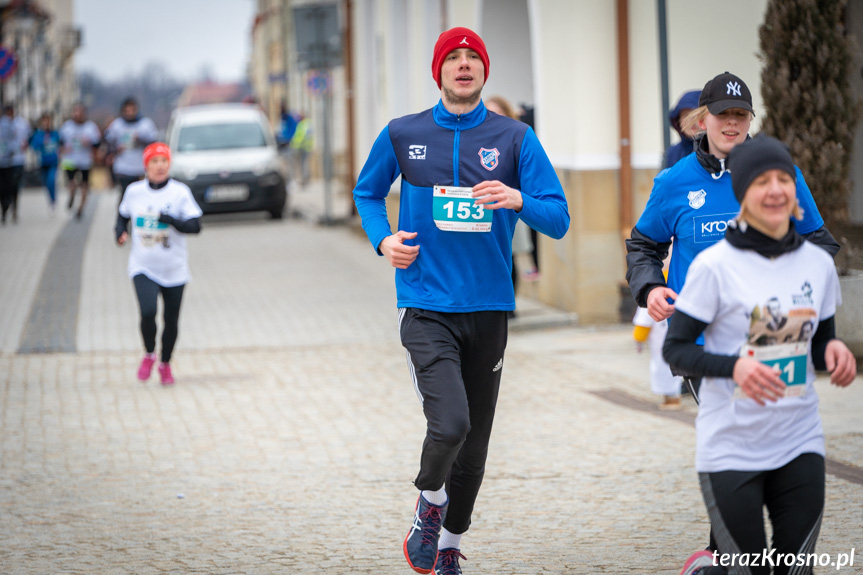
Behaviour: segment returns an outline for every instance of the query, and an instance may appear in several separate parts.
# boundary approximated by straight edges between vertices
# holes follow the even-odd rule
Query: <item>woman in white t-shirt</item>
[[[155,361],[157,298],[162,295],[164,308],[161,359],[158,369],[162,385],[174,384],[174,380],[169,363],[178,333],[178,321],[184,286],[190,279],[185,235],[200,233],[202,211],[187,186],[169,177],[171,151],[166,144],[158,142],[146,147],[143,153],[146,179],[129,185],[119,206],[115,231],[118,244],[122,246],[131,238],[128,272],[133,281],[140,306],[141,320],[140,326],[146,352],[138,371],[138,378],[143,382],[149,378]]]
[[[777,140],[762,136],[737,145],[728,156],[733,189],[742,209],[722,241],[698,254],[689,268],[663,348],[665,358],[677,371],[704,377],[696,422],[697,442],[696,467],[719,555],[700,550],[688,559],[681,574],[756,573],[772,573],[811,572],[798,563],[814,551],[824,506],[825,474],[825,448],[814,381],[816,369],[830,371],[832,384],[845,387],[856,378],[856,360],[843,342],[835,338],[834,314],[841,299],[837,274],[830,254],[806,241],[796,230],[790,216],[802,217],[796,196],[794,163],[786,146]],[[773,527],[772,547],[767,544],[762,507],[767,506]],[[740,567],[740,559],[766,555],[773,559]],[[728,568],[716,558],[737,556],[738,565]],[[703,331],[704,348],[695,343]]]

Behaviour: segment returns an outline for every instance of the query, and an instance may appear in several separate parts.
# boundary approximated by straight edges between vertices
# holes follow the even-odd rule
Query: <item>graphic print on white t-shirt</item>
[[[750,315],[750,325],[748,343],[754,346],[761,346],[774,345],[780,343],[807,342],[811,339],[815,326],[814,322],[817,315],[816,310],[810,307],[794,307],[786,313],[783,309],[780,297],[772,296],[763,303],[754,307]]]
[[[787,314],[783,312],[780,299],[774,296],[769,298],[764,305],[755,305],[750,315],[750,327],[747,343],[742,346],[739,356],[753,358],[773,368],[787,386],[784,393],[784,397],[799,397],[806,393],[808,351],[817,318],[816,310],[808,307],[791,309]],[[739,386],[735,391],[735,398],[743,397]]]

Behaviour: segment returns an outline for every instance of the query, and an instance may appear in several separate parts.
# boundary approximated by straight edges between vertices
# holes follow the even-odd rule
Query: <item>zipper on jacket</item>
[[[459,180],[459,172],[458,168],[459,162],[459,153],[460,131],[460,115],[458,115],[456,119],[456,126],[454,130],[454,142],[453,159],[454,181],[453,185],[457,187],[460,185]]]

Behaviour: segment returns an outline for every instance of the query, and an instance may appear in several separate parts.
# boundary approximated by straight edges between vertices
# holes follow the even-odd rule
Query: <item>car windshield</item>
[[[201,125],[196,125],[184,127],[180,130],[177,147],[179,151],[199,151],[242,148],[264,147],[267,145],[264,133],[259,123],[245,122],[237,122],[235,123],[228,123]]]

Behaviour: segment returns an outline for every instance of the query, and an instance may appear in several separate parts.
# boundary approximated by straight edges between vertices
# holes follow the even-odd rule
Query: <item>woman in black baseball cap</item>
[[[699,107],[687,116],[685,123],[697,127],[700,132],[696,138],[695,151],[656,177],[649,201],[627,240],[627,279],[637,306],[646,307],[653,320],[660,321],[669,318],[674,310],[673,302],[683,285],[689,265],[698,253],[722,238],[729,222],[738,213],[740,206],[733,193],[727,157],[733,148],[748,139],[751,120],[754,115],[751,92],[743,80],[729,71],[714,77],[705,84],[699,99]],[[825,227],[811,193],[800,171],[795,167],[797,198],[805,216],[796,228],[802,235],[835,256],[840,246]],[[672,239],[674,243],[667,282],[663,275],[663,261],[668,254]]]

